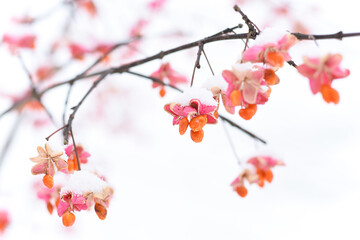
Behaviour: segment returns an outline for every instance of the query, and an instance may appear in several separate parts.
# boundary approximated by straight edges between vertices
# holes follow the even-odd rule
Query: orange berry
[[[271,97],[270,96],[272,89],[269,87],[266,92],[267,97]]]
[[[273,179],[273,174],[271,170],[269,168],[266,172],[265,170],[264,176],[266,181],[269,181],[267,182],[271,183]]]
[[[103,205],[96,203],[95,202],[95,206],[94,208],[96,213],[99,218],[99,219],[104,220],[106,218],[107,214],[107,210]]]
[[[56,206],[57,208],[60,202],[60,197],[58,197],[55,204]]]
[[[197,132],[195,131],[200,131],[206,124],[207,123],[207,119],[206,115],[199,115],[199,116],[192,118],[190,122],[190,127],[193,131]]]
[[[54,183],[53,177],[52,176],[47,174],[47,176],[46,174],[43,178],[43,181],[44,185],[50,189],[53,187]]]
[[[180,135],[184,135],[188,127],[189,123],[188,119],[186,118],[184,118],[180,120],[179,127],[179,131]]]
[[[50,214],[52,214],[53,210],[53,205],[49,202],[47,202],[47,209]]]
[[[236,191],[240,197],[244,197],[247,196],[248,191],[247,190],[244,186],[240,186],[236,188]]]
[[[321,86],[321,90],[320,91],[324,100],[328,103],[333,102],[335,104],[339,103],[339,93],[328,84],[325,84]]]
[[[74,171],[78,171],[79,168],[77,163],[77,159],[74,153],[73,161],[74,167]]]
[[[74,161],[72,159],[68,159],[68,171],[70,172],[74,171]]]
[[[255,114],[257,110],[257,105],[255,104],[249,104],[247,108],[241,109],[240,108],[239,113],[240,117],[241,117],[246,120],[250,120]]]
[[[162,87],[159,93],[161,97],[164,97],[166,93],[166,91],[164,87]]]
[[[198,130],[200,131],[195,131],[191,130],[191,138],[194,142],[198,143],[201,142],[204,136],[204,132],[203,129]]]
[[[279,83],[279,79],[278,77],[272,69],[265,69],[264,76],[264,78],[269,85],[274,85]]]
[[[219,115],[218,111],[216,111],[214,112],[214,116],[216,119],[220,116]]]
[[[75,221],[75,216],[74,214],[70,212],[65,212],[67,213],[63,214],[62,219],[63,225],[67,227],[69,227],[73,225]]]
[[[265,183],[263,178],[261,178],[260,180],[259,178],[258,184],[261,188],[264,187],[264,183]]]
[[[268,52],[267,55],[267,62],[271,65],[275,67],[283,67],[284,62],[285,60],[283,55],[278,52]]]
[[[235,106],[239,106],[241,103],[242,96],[240,91],[239,90],[235,90],[231,92],[230,96],[230,100],[234,107]]]

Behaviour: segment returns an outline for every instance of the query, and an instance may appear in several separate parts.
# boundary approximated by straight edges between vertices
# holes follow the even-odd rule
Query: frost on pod
[[[113,193],[113,189],[104,181],[98,176],[94,174],[87,171],[81,170],[83,171],[75,171],[70,177],[67,183],[61,188],[60,195],[60,202],[57,211],[59,216],[62,217],[64,226],[71,226],[75,221],[75,217],[74,212],[84,210],[90,209],[95,204],[95,211],[98,216],[101,220],[105,220],[107,213],[107,209],[109,205],[109,201]]]
[[[248,192],[245,183],[245,179],[250,184],[257,183],[259,187],[263,187],[266,181],[269,183],[271,183],[273,179],[273,173],[271,169],[276,166],[284,166],[285,164],[281,161],[276,159],[269,156],[256,156],[249,159],[247,163],[251,165],[240,173],[239,176],[234,179],[230,186],[236,191],[239,196],[244,197],[246,196]]]
[[[203,138],[204,134],[203,127],[207,124],[213,124],[217,123],[218,113],[217,114],[218,106],[218,101],[215,100],[211,91],[201,88],[190,88],[177,96],[172,103],[166,104],[164,107],[165,110],[173,116],[173,125],[179,125],[179,132],[182,136],[186,132],[189,125],[191,129],[191,139],[195,142],[201,142]]]

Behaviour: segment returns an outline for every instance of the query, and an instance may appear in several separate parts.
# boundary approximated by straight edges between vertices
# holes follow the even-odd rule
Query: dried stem
[[[48,142],[49,140],[52,136],[66,127],[68,125],[64,125],[64,126],[58,129],[47,137],[45,138]]]
[[[201,65],[200,67],[200,61],[201,53],[203,49],[203,45],[205,45],[201,42],[199,42],[198,53],[197,51],[197,56],[194,67],[192,75],[190,87],[192,87],[194,79],[194,75],[195,75],[196,68],[200,69]]]
[[[97,86],[108,74],[108,73],[100,76],[92,85],[83,97],[76,106],[72,108],[73,110],[72,114],[70,115],[64,131],[64,145],[67,145],[68,143],[69,133],[71,132],[72,126],[73,121],[78,110],[85,100],[90,94]]]
[[[241,34],[225,35],[221,35],[217,34],[214,36],[205,38],[201,40],[186,44],[166,51],[162,51],[152,56],[136,61],[126,64],[120,66],[116,68],[111,68],[104,70],[85,75],[75,77],[69,80],[63,81],[53,85],[49,87],[38,93],[40,97],[47,92],[58,87],[69,84],[73,82],[104,74],[110,74],[115,72],[120,73],[128,71],[132,67],[138,66],[156,59],[160,59],[167,55],[168,55],[191,48],[198,46],[199,42],[201,41],[205,44],[212,42],[240,39],[242,40],[247,38],[248,34],[246,32]],[[338,39],[340,40],[344,38],[351,37],[360,36],[360,32],[358,33],[345,33],[339,32],[334,34],[315,35],[311,35],[296,33],[291,33],[295,36],[300,40],[311,40],[315,39],[319,40],[332,39]],[[15,103],[6,110],[0,114],[0,118],[9,112],[17,108],[27,102],[33,99],[33,96],[30,96],[19,101]],[[250,39],[255,39],[257,36],[251,36]]]
[[[248,27],[249,28],[249,32],[254,32],[252,33],[257,34],[261,32],[259,28],[248,18],[246,14],[244,14],[240,8],[236,5],[234,6],[234,10],[240,13],[242,17],[242,18],[245,22],[245,23]],[[255,29],[256,27],[256,31]]]
[[[230,135],[228,130],[225,125],[225,121],[222,121],[222,123],[224,130],[225,133],[231,148],[234,155],[237,161],[238,165],[242,165],[239,157],[236,151],[236,149]]]
[[[213,76],[215,75],[211,65],[205,52],[204,49],[202,51],[206,60],[209,67]]]
[[[34,97],[41,105],[43,109],[44,109],[48,116],[55,125],[55,123],[54,118],[53,118],[51,113],[49,111],[44,105],[41,100],[41,96],[38,93],[36,88],[35,83],[33,79],[31,74],[25,64],[20,54],[21,53],[18,53],[18,57],[20,62],[23,69],[27,75],[30,82],[30,86],[32,91],[32,97]]]
[[[72,127],[70,127],[70,132],[73,144],[73,147],[74,149],[77,162],[78,168],[78,169],[76,170],[81,171],[81,169],[78,153],[76,143],[74,137],[73,130],[72,132]]]

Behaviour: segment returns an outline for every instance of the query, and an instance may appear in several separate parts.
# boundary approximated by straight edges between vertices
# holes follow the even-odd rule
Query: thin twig
[[[248,34],[246,32],[241,34],[223,35],[205,38],[201,40],[179,46],[168,50],[159,52],[159,53],[149,57],[141,59],[137,61],[122,65],[116,68],[111,68],[104,70],[81,76],[75,77],[69,80],[63,81],[53,85],[45,89],[41,92],[38,93],[40,97],[47,92],[51,90],[60,86],[66,85],[76,81],[104,74],[119,73],[126,72],[131,68],[152,61],[156,59],[161,59],[165,56],[181,51],[198,46],[199,42],[201,41],[205,44],[212,42],[240,39],[242,40],[247,38]],[[339,32],[335,34],[313,35],[309,35],[297,33],[291,33],[300,40],[310,40],[314,38],[319,40],[332,39],[343,39],[341,38],[360,36],[360,32],[358,33],[345,33]],[[34,98],[30,96],[19,101],[15,103],[3,112],[0,114],[0,118],[12,110],[17,108],[27,102]],[[257,36],[251,36],[250,39],[255,39]]]
[[[238,24],[237,26],[230,28],[228,28],[224,30],[210,36],[208,38],[214,37],[230,33],[231,32],[236,34],[236,32],[234,30],[238,28],[242,28],[243,26],[242,24]]]
[[[238,164],[238,165],[242,165],[239,157],[237,153],[234,145],[230,135],[228,131],[228,130],[225,125],[225,121],[222,121],[222,123],[224,130],[225,133],[229,143],[231,147],[233,153],[235,157]]]
[[[64,125],[64,126],[58,129],[47,137],[45,138],[48,142],[50,138],[55,134],[66,127],[66,125]]]
[[[64,104],[64,108],[62,116],[63,125],[66,125],[65,119],[66,117],[66,112],[69,100],[73,85],[74,85],[74,82],[71,82],[69,85],[69,86],[66,96]]]
[[[49,110],[45,107],[41,100],[41,96],[38,93],[36,88],[35,83],[33,79],[31,74],[25,64],[20,54],[21,53],[18,53],[18,57],[20,62],[23,69],[27,75],[29,80],[32,93],[32,95],[40,104],[47,114],[48,116],[54,124],[55,125],[56,125],[53,117]]]
[[[257,136],[249,131],[243,128],[231,120],[221,115],[219,115],[219,119],[220,118],[225,121],[227,122],[234,127],[242,131],[251,137],[258,140],[264,144],[266,144],[266,141]]]
[[[79,158],[77,149],[76,144],[74,137],[73,130],[72,132],[72,127],[70,127],[70,132],[73,143],[73,145],[76,157],[78,168],[78,169],[76,170],[81,171],[81,168]]]
[[[190,87],[192,87],[194,79],[194,75],[195,75],[196,68],[200,69],[201,65],[200,67],[200,61],[201,53],[203,49],[203,45],[205,45],[201,42],[199,42],[198,52],[197,53],[197,57],[195,62],[193,71],[191,81]]]
[[[64,130],[64,145],[67,145],[68,143],[69,133],[72,127],[72,123],[76,114],[78,110],[85,100],[89,95],[97,86],[108,74],[103,74],[95,81],[83,97],[76,106],[72,108],[73,110],[73,111],[69,117],[68,121]]]
[[[249,32],[254,32],[252,33],[257,34],[261,32],[259,28],[248,18],[246,14],[244,14],[240,8],[236,5],[235,4],[234,9],[235,11],[240,13],[242,17],[242,18],[247,26],[248,26],[249,30]],[[256,30],[254,28],[255,26]]]
[[[156,78],[150,77],[152,76],[147,76],[142,74],[131,71],[127,71],[124,73],[127,73],[137,76],[148,79],[152,81],[162,85],[165,86],[169,87],[176,90],[180,92],[184,92],[182,90],[170,84],[165,83],[162,81]]]
[[[211,65],[205,52],[204,49],[202,51],[204,55],[208,65],[211,71],[213,76],[215,75]]]
[[[138,39],[139,38],[135,38],[128,41],[118,43],[113,46],[105,53],[100,57],[92,64],[88,67],[82,72],[75,77],[75,79],[78,79],[84,76],[92,69],[101,62],[107,57],[114,51],[120,47],[126,45],[127,45],[134,41]],[[69,88],[65,99],[63,115],[63,125],[66,125],[65,120],[66,116],[66,112],[69,99],[72,89],[73,86],[76,80],[74,80],[69,82]]]

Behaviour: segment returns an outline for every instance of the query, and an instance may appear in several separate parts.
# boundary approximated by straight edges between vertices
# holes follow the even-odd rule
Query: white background
[[[76,213],[76,222],[72,228],[66,229],[57,214],[49,215],[43,202],[37,199],[33,184],[42,176],[32,176],[30,170],[33,164],[28,159],[37,155],[36,146],[45,144],[45,138],[57,128],[50,124],[43,128],[36,128],[24,119],[0,169],[0,208],[9,210],[11,217],[11,224],[2,237],[6,239],[93,239],[97,238],[120,239],[348,239],[359,239],[360,191],[359,162],[360,132],[359,123],[360,55],[359,38],[317,41],[323,52],[341,53],[344,58],[342,65],[352,72],[346,79],[336,80],[333,85],[340,93],[339,105],[326,104],[319,95],[312,95],[307,79],[299,75],[293,67],[286,66],[279,71],[280,84],[274,87],[268,103],[258,108],[258,112],[252,120],[247,122],[236,116],[232,117],[236,122],[267,140],[267,146],[255,142],[244,134],[228,126],[238,154],[244,163],[249,156],[261,153],[272,154],[285,162],[287,166],[274,169],[274,181],[261,189],[255,185],[248,187],[249,195],[243,200],[228,186],[240,171],[221,124],[205,127],[205,137],[201,144],[192,143],[188,132],[185,136],[179,136],[177,127],[172,127],[172,117],[163,111],[163,105],[170,101],[176,93],[169,89],[166,97],[161,99],[148,81],[127,75],[109,77],[92,95],[79,111],[74,123],[75,137],[92,155],[86,168],[95,169],[106,177],[115,190],[106,221],[99,220],[93,211]],[[141,49],[145,55],[150,55],[212,34],[241,22],[240,16],[232,10],[232,1],[168,1],[163,12],[151,17],[152,21],[145,33],[148,37]],[[147,16],[144,1],[121,1],[109,0],[103,2],[100,9],[100,24],[85,15],[80,17],[73,32],[74,39],[84,39],[88,36],[80,32],[90,30],[100,38],[124,41],[130,26],[141,16]],[[324,1],[315,3],[292,2],[294,16],[302,18],[313,33],[359,32],[357,7],[350,1]],[[0,88],[1,92],[22,93],[28,82],[16,58],[10,55],[5,46],[0,47]],[[243,49],[241,40],[208,44],[204,47],[217,75],[224,69],[230,69]],[[41,13],[55,4],[44,1],[3,1],[0,8],[0,33],[18,31],[10,24],[9,19],[26,11]],[[173,67],[190,77],[196,54],[196,49],[166,57]],[[242,9],[261,27],[274,14],[259,0],[244,5]],[[60,123],[66,87],[45,95],[44,101]],[[0,119],[0,147],[4,144],[17,115],[12,113]],[[56,34],[62,23],[55,16],[52,22],[37,24],[35,31],[49,37]],[[295,46],[290,52],[296,63],[301,63],[302,55],[316,47],[312,41]],[[93,116],[99,106],[96,96],[104,90],[106,98],[106,118],[101,120]],[[203,60],[202,67],[195,75],[195,85],[199,86],[212,75]],[[74,106],[92,82],[83,82],[75,88],[76,95],[72,96],[70,106]],[[57,80],[65,80],[79,72],[87,65],[76,64],[62,76],[56,76]],[[160,59],[135,70],[148,75],[159,67]],[[162,41],[160,35],[180,30],[185,33],[185,37]],[[26,51],[23,58],[31,69],[41,60]],[[62,150],[60,134],[51,139],[51,145]],[[0,99],[0,110],[6,109],[10,102]],[[278,20],[275,25],[287,29],[287,25]],[[114,89],[118,92],[112,95],[106,89]],[[310,11],[312,5],[317,7],[316,12]],[[221,113],[228,116],[222,108]],[[62,19],[61,11],[58,18]]]

